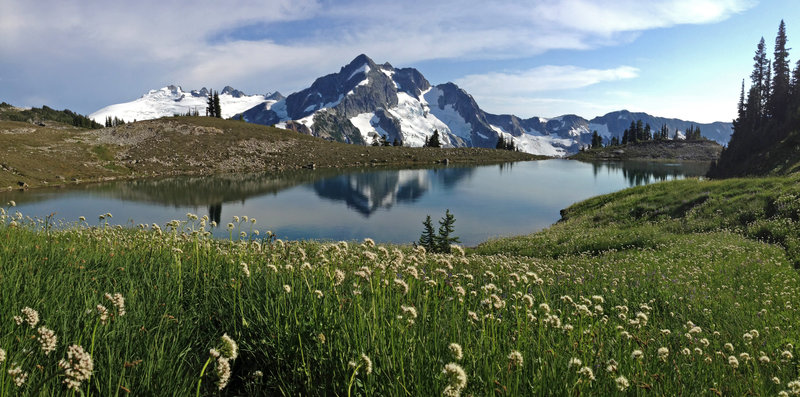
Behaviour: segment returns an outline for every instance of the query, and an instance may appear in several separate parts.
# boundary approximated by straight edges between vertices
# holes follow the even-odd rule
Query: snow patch
[[[420,147],[424,145],[425,140],[431,136],[434,130],[438,130],[443,146],[452,146],[449,135],[451,133],[450,129],[447,125],[430,113],[429,108],[425,102],[418,100],[404,92],[397,92],[398,102],[397,106],[387,110],[392,116],[400,122],[404,146]]]
[[[313,127],[314,123],[314,119],[315,113],[310,114],[310,115],[300,119],[296,120],[295,121],[308,127],[309,128]]]
[[[362,66],[357,69],[353,72],[351,74],[346,81],[348,81],[360,73],[364,73],[365,75],[371,70],[368,64],[363,64]]]
[[[151,90],[146,94],[134,101],[107,106],[90,114],[90,118],[102,124],[107,117],[117,117],[129,122],[135,120],[149,120],[197,111],[201,115],[205,115],[207,97],[196,97],[176,86],[169,86],[156,90]],[[264,95],[251,95],[238,98],[226,93],[219,95],[223,118],[229,118],[260,104],[269,102]]]
[[[372,125],[372,120],[377,120],[377,117],[372,113],[363,113],[349,119],[352,124],[359,130],[362,137],[365,142],[371,143],[370,136],[378,132],[376,130]]]

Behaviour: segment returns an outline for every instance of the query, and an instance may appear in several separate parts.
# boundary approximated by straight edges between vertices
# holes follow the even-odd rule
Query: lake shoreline
[[[616,191],[630,186],[699,175],[706,171],[702,166],[632,162],[617,164],[588,163],[563,159],[552,159],[547,161],[516,162],[477,166],[452,163],[448,165],[407,167],[378,166],[341,169],[305,169],[297,171],[218,174],[210,176],[171,176],[83,184],[0,194],[0,203],[15,201],[23,214],[36,218],[71,221],[80,217],[95,219],[99,212],[114,214],[113,224],[125,225],[146,224],[164,224],[174,219],[182,219],[188,213],[208,216],[210,220],[225,226],[235,216],[260,219],[259,225],[271,230],[284,240],[305,240],[312,239],[353,241],[369,237],[377,241],[395,244],[409,244],[418,238],[423,220],[428,214],[435,222],[449,209],[457,219],[456,232],[465,246],[474,246],[494,237],[524,235],[548,227],[558,220],[560,210],[574,203],[597,195]],[[219,237],[227,237],[226,230],[216,229],[212,232]],[[531,191],[531,182],[540,188]]]
[[[287,130],[236,121],[202,117],[172,117],[133,123],[97,130],[85,130],[53,123],[43,126],[17,122],[0,122],[0,192],[49,186],[68,186],[91,182],[103,182],[167,176],[193,176],[272,171],[286,171],[304,169],[344,169],[358,167],[414,167],[456,164],[477,165],[547,159],[548,157],[519,152],[481,148],[428,148],[364,146],[333,142]]]

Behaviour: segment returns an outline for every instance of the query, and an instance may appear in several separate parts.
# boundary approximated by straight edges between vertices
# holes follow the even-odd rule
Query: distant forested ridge
[[[69,109],[61,110],[56,110],[46,106],[42,106],[42,108],[18,109],[5,102],[1,102],[0,105],[0,120],[39,123],[46,121],[53,121],[71,125],[82,128],[97,129],[104,126],[83,115],[73,112]]]

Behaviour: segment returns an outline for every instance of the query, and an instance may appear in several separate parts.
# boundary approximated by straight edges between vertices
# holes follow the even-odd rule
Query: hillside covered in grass
[[[3,350],[0,395],[63,395],[74,389],[97,395],[133,394],[206,395],[612,395],[616,394],[693,395],[770,395],[799,390],[800,320],[800,277],[797,272],[800,175],[783,177],[713,181],[684,180],[639,187],[581,202],[565,210],[562,222],[532,235],[490,241],[464,253],[433,254],[409,247],[376,245],[372,242],[282,242],[257,229],[270,227],[248,218],[236,218],[229,224],[230,240],[209,239],[207,222],[190,214],[187,220],[132,230],[74,224],[64,231],[54,231],[45,220],[28,220],[8,207],[0,225],[0,346]],[[91,371],[80,372],[79,359],[91,355]]]
[[[88,129],[57,122],[34,123],[23,121],[0,121],[0,189],[12,189],[26,183],[29,187],[101,180],[176,175],[198,175],[289,170],[303,168],[334,168],[376,166],[415,166],[442,163],[483,164],[537,159],[542,157],[517,152],[472,148],[441,149],[435,148],[371,147],[331,142],[290,131],[236,121],[205,117],[175,117],[124,124],[102,129]]]

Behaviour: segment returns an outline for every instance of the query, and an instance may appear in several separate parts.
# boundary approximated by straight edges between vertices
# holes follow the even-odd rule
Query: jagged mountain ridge
[[[199,90],[184,91],[180,86],[171,85],[159,89],[150,91],[134,101],[107,106],[89,115],[88,117],[102,124],[108,116],[122,119],[126,121],[154,119],[197,111],[201,115],[205,115],[206,103],[210,91],[204,87]],[[219,94],[223,118],[229,118],[262,103],[274,103],[285,98],[278,92],[265,95],[248,95],[227,85]]]
[[[397,140],[408,146],[420,146],[438,129],[443,145],[453,147],[495,147],[499,137],[512,140],[518,149],[530,153],[553,156],[567,156],[590,144],[592,131],[597,130],[607,143],[614,137],[621,138],[624,130],[634,121],[640,119],[656,130],[666,123],[672,136],[682,137],[688,126],[700,127],[703,135],[722,144],[727,144],[732,130],[732,124],[720,122],[707,124],[657,117],[644,113],[634,113],[622,110],[588,120],[576,115],[565,115],[549,119],[535,117],[524,119],[508,114],[491,114],[482,110],[471,95],[453,83],[446,83],[433,86],[418,70],[411,68],[394,68],[389,62],[379,65],[363,53],[334,73],[316,79],[310,87],[285,97],[277,93],[270,95],[248,95],[226,86],[219,96],[224,118],[241,117],[252,123],[276,126],[327,139],[357,144],[371,144],[376,137],[385,135],[390,142]],[[174,85],[151,91],[133,102],[107,106],[89,116],[102,123],[106,116],[118,117],[127,121],[151,119],[185,113],[195,109],[204,114],[207,89],[186,92]]]
[[[624,129],[639,118],[656,130],[666,123],[672,134],[680,137],[689,126],[699,127],[704,136],[723,144],[727,143],[731,132],[732,124],[719,122],[707,124],[651,116],[645,113],[634,113],[623,110],[589,120],[575,115],[566,115],[550,119],[536,117],[525,119],[512,115],[497,115],[484,112],[467,92],[452,83],[431,85],[418,70],[410,68],[396,69],[388,63],[380,65],[362,54],[336,72],[319,78],[309,87],[290,95],[283,101],[260,104],[242,113],[245,121],[288,128],[323,138],[358,144],[370,144],[376,136],[386,136],[391,143],[396,139],[409,146],[421,146],[435,129],[440,132],[444,146],[494,147],[500,136],[513,140],[517,148],[526,152],[554,156],[564,156],[574,153],[591,142],[591,133],[596,130],[608,142],[615,136],[621,139]]]

